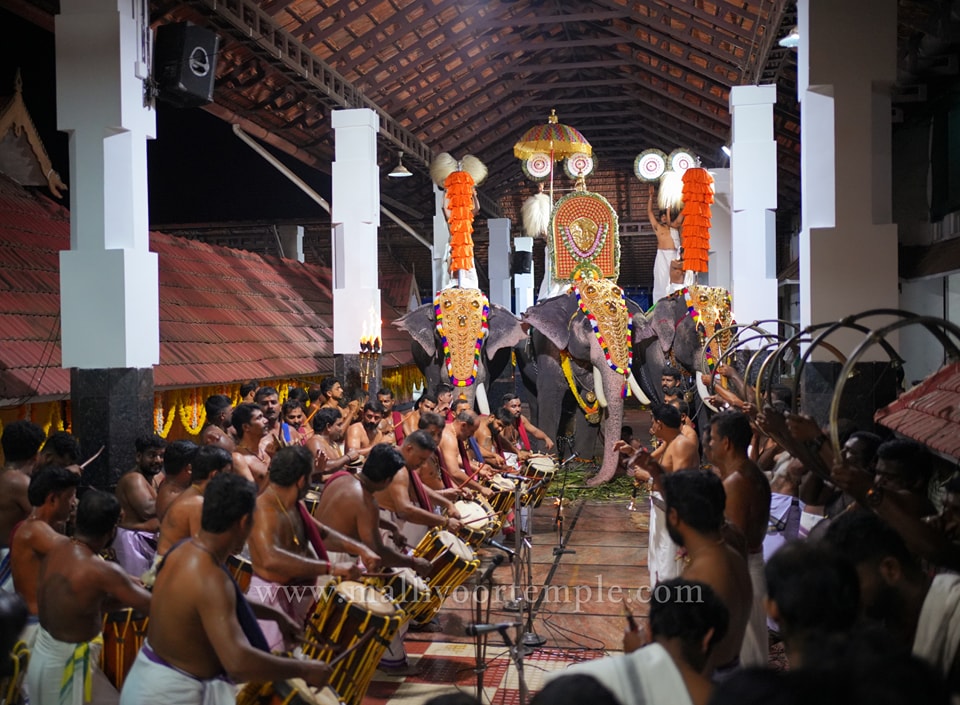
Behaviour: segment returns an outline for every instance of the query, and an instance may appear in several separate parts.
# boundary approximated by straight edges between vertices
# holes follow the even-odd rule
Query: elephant
[[[654,403],[662,403],[664,397],[661,381],[662,372],[668,366],[678,370],[690,379],[692,391],[694,385],[702,397],[704,391],[696,377],[698,372],[708,372],[703,367],[703,341],[716,330],[732,324],[730,295],[725,289],[715,287],[693,286],[660,299],[646,315],[645,328],[634,333],[638,343],[635,347],[635,368],[640,386]]]
[[[526,337],[519,320],[507,309],[496,304],[491,304],[480,290],[454,287],[439,291],[433,304],[421,306],[395,321],[393,325],[411,335],[414,360],[427,379],[430,389],[442,382],[450,383],[484,414],[490,413],[485,387],[488,381],[497,378],[509,362],[512,349]]]
[[[607,411],[601,422],[604,438],[604,459],[599,472],[588,483],[594,485],[611,480],[617,467],[618,455],[614,447],[620,436],[623,419],[623,398],[627,386],[642,403],[650,403],[630,371],[630,358],[639,334],[652,338],[653,332],[640,308],[625,297],[615,282],[604,279],[579,280],[568,293],[541,301],[522,314],[522,321],[534,329],[533,340],[536,347],[538,403],[539,409],[538,425],[548,434],[556,433],[563,398],[569,388],[562,371],[561,352],[569,356],[571,374],[577,366],[590,371],[597,400]],[[628,333],[632,323],[633,335]]]

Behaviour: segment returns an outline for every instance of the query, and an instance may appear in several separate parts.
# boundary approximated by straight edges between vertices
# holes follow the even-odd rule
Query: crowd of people
[[[0,477],[0,618],[3,650],[22,639],[32,651],[24,686],[32,702],[234,703],[237,683],[298,679],[320,687],[332,674],[328,663],[289,656],[299,643],[319,585],[402,569],[426,577],[432,565],[411,551],[432,528],[457,533],[463,526],[457,500],[493,496],[497,474],[513,470],[554,442],[523,415],[519,398],[508,393],[495,413],[481,417],[447,385],[426,391],[409,410],[399,411],[392,391],[380,390],[373,399],[346,401],[341,381],[331,377],[305,390],[292,389],[283,405],[273,387],[252,385],[248,398],[234,407],[225,396],[210,396],[200,443],[146,436],[136,440],[136,464],[119,475],[113,488],[83,487],[79,444],[67,433],[45,434],[28,420],[7,424],[1,439],[5,462]],[[740,399],[749,398],[736,371],[724,365],[710,384],[726,409],[704,420],[694,419],[670,370],[662,381],[668,403],[652,408],[651,446],[627,433],[618,445],[622,470],[651,487],[648,560],[653,597],[648,621],[630,620],[621,655],[582,663],[557,675],[534,699],[540,703],[565,702],[582,691],[613,703],[774,703],[807,701],[818,683],[831,684],[819,697],[848,703],[920,701],[939,704],[960,693],[960,536],[960,478],[919,443],[845,425],[838,457],[822,428],[809,418],[790,413],[789,388],[771,387],[761,411]],[[120,691],[97,667],[105,614],[122,607],[149,619],[145,639]],[[417,672],[403,650],[407,623],[395,634],[377,668],[399,676]],[[770,626],[784,643],[789,673],[769,670]]]
[[[29,420],[8,423],[1,438],[5,462],[0,478],[0,591],[18,599],[1,603],[6,621],[0,650],[22,639],[32,654],[23,687],[32,703],[234,703],[238,683],[283,681],[294,677],[322,687],[332,672],[325,662],[288,656],[303,642],[305,622],[320,587],[337,578],[353,580],[402,568],[424,576],[431,564],[410,551],[432,527],[456,532],[462,527],[455,501],[492,493],[489,482],[501,469],[513,469],[534,451],[530,438],[553,443],[522,414],[518,398],[507,394],[498,413],[481,419],[445,384],[420,396],[414,408],[400,414],[391,390],[380,390],[373,400],[345,402],[342,382],[331,377],[308,389],[291,389],[283,405],[275,388],[264,385],[241,391],[250,397],[235,406],[219,394],[206,399],[208,425],[195,442],[149,435],[136,439],[135,465],[119,474],[113,487],[83,487],[79,443],[66,432],[49,437]],[[123,607],[146,624],[146,638],[119,690],[98,666],[106,616]],[[414,673],[403,646],[404,628],[398,632],[377,667],[397,676]]]

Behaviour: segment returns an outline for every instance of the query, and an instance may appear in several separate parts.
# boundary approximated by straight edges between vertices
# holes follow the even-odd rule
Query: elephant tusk
[[[475,397],[479,410],[482,415],[490,415],[490,409],[488,400],[484,385],[482,382],[477,382],[475,389]]]
[[[711,396],[709,391],[706,387],[702,380],[701,373],[695,373],[696,384],[698,392],[704,404],[711,410],[718,413],[718,409],[708,401],[709,397]]]
[[[651,404],[650,400],[643,392],[634,376],[632,370],[628,377],[628,383],[632,392],[641,405],[648,406]]]
[[[603,388],[603,378],[599,369],[594,365],[593,371],[596,398],[601,407],[605,408],[608,406],[606,397],[605,396]]]

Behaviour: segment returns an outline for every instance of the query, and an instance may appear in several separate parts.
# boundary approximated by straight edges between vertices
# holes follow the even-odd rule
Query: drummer
[[[387,489],[398,471],[405,466],[405,459],[398,448],[382,442],[372,448],[360,473],[354,476],[347,472],[337,473],[329,479],[320,500],[317,512],[327,526],[365,544],[376,552],[385,567],[408,567],[425,577],[432,567],[428,561],[407,554],[383,541],[380,531],[380,514],[376,494]],[[403,625],[381,661],[379,668],[390,675],[411,675],[419,670],[408,664],[402,641],[407,629]]]
[[[492,467],[498,470],[516,470],[519,466],[517,448],[509,442],[503,433],[505,428],[513,427],[515,419],[511,411],[505,408],[501,408],[482,419],[474,435],[484,456],[484,460]]]
[[[493,476],[494,470],[485,463],[470,459],[466,444],[478,428],[477,416],[473,411],[463,410],[443,431],[439,446],[442,469],[447,471],[455,487],[467,486],[474,489],[488,499],[494,491],[478,482],[477,478],[487,479]]]
[[[345,439],[345,449],[354,450],[365,457],[371,448],[377,444],[384,442],[391,442],[393,435],[380,432],[379,425],[385,414],[383,406],[377,401],[370,401],[363,406],[360,420],[348,427]]]
[[[542,442],[548,452],[554,448],[554,443],[546,434],[531,423],[527,417],[522,414],[522,402],[515,394],[507,393],[502,398],[502,408],[508,409],[512,413],[515,420],[513,426],[503,429],[509,441],[517,446],[521,455],[521,462],[525,461],[524,452],[527,456],[534,450],[529,439],[532,437]]]
[[[221,472],[205,488],[200,529],[195,537],[170,551],[162,565],[154,589],[147,637],[125,681],[120,701],[122,705],[223,705],[236,702],[235,687],[227,680],[265,682],[299,677],[316,687],[325,685],[332,670],[327,663],[310,659],[302,660],[272,656],[253,616],[273,617],[291,637],[299,632],[299,626],[284,615],[248,604],[223,563],[229,555],[239,552],[253,527],[257,493],[256,485],[236,475]]]
[[[387,488],[376,493],[375,498],[380,507],[381,516],[395,522],[409,546],[416,546],[426,533],[428,528],[436,526],[455,533],[460,529],[459,514],[454,505],[456,490],[435,491],[427,487],[420,478],[417,470],[432,457],[437,446],[435,441],[427,432],[418,430],[405,438],[400,449],[405,464],[397,473]],[[439,511],[446,511],[446,516],[441,515]]]
[[[396,401],[393,391],[389,388],[384,387],[379,390],[376,395],[377,401],[384,407],[384,415],[380,424],[380,431],[387,436],[383,439],[387,442],[391,442],[389,438],[392,434],[394,443],[398,446],[402,444],[404,439],[407,434],[404,431],[404,420],[403,416],[399,411],[395,409]]]
[[[37,584],[39,628],[26,675],[26,686],[32,702],[44,704],[61,702],[78,703],[90,700],[84,694],[90,694],[94,703],[117,703],[119,695],[104,673],[96,666],[102,643],[100,637],[105,605],[110,602],[132,607],[142,614],[149,614],[151,596],[117,564],[103,559],[98,554],[114,540],[121,515],[121,504],[114,495],[88,488],[78,505],[75,533],[72,539],[57,543],[42,561]]]
[[[269,466],[269,484],[258,499],[248,545],[253,571],[249,593],[251,601],[277,608],[302,625],[315,598],[310,589],[317,586],[317,577],[331,575],[355,579],[361,574],[356,559],[347,554],[359,555],[368,569],[376,570],[380,561],[375,552],[354,539],[344,536],[318,523],[310,514],[301,501],[307,490],[314,465],[309,451],[301,446],[288,446],[277,451]],[[274,622],[260,621],[270,649],[283,648],[284,636]],[[327,544],[333,550],[343,552],[336,558],[328,557]],[[301,588],[297,590],[283,589],[294,586]]]

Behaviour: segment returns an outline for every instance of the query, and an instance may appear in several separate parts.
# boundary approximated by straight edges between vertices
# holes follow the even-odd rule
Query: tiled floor
[[[524,675],[530,693],[540,689],[545,673],[560,670],[574,662],[596,658],[620,649],[625,620],[623,602],[627,603],[639,620],[647,614],[646,606],[637,600],[637,589],[649,583],[646,565],[646,514],[627,512],[625,502],[588,502],[572,498],[565,510],[565,547],[576,552],[553,555],[557,543],[554,510],[546,501],[534,518],[532,561],[533,597],[537,606],[532,631],[547,641],[524,658]],[[436,695],[457,689],[475,695],[477,691],[475,640],[465,635],[465,626],[475,621],[469,592],[465,590],[447,602],[439,615],[441,631],[409,633],[405,641],[410,660],[420,662],[420,674],[402,679],[377,673],[364,700],[364,705],[417,705]],[[488,639],[483,701],[495,705],[519,705],[519,685],[516,667],[511,664],[498,634],[492,634]],[[494,571],[493,584],[505,588],[505,596],[493,591],[489,622],[514,622],[520,617],[503,609],[503,597],[508,598],[514,570],[506,562]]]

